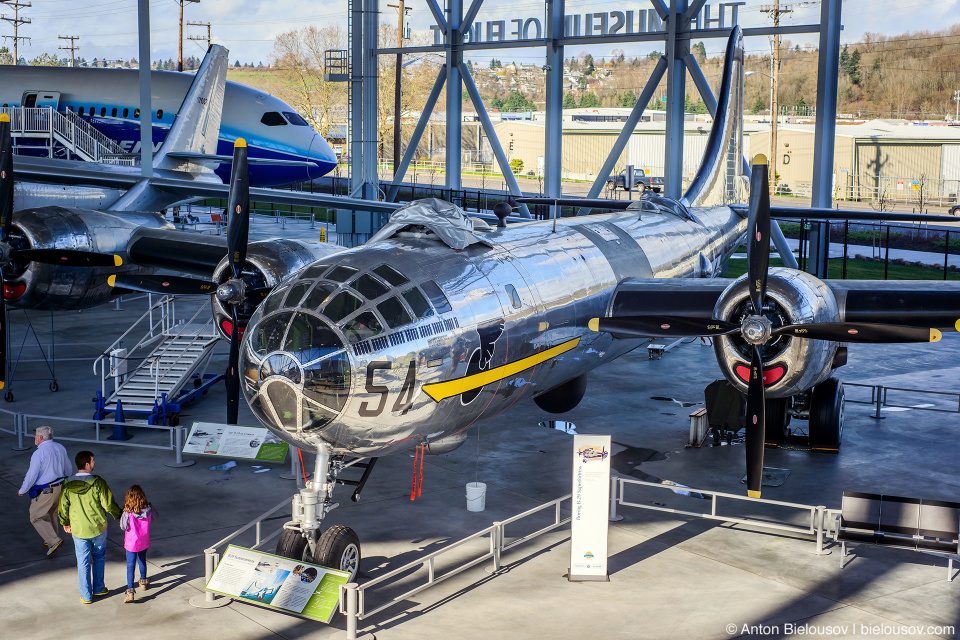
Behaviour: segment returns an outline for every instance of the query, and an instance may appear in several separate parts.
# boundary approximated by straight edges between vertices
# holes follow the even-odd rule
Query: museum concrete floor
[[[790,622],[815,637],[878,638],[911,630],[897,637],[955,637],[949,629],[930,634],[925,627],[960,625],[960,581],[946,582],[945,559],[912,552],[859,545],[840,570],[838,549],[819,557],[809,537],[624,507],[624,519],[609,528],[609,583],[569,583],[565,577],[569,559],[569,527],[546,534],[505,554],[503,571],[492,576],[482,564],[361,622],[361,628],[385,640],[415,638],[678,638],[791,637]],[[27,518],[27,500],[16,495],[31,453],[14,451],[15,437],[0,433],[0,618],[3,638],[203,638],[208,639],[325,638],[344,631],[344,618],[336,614],[330,626],[237,602],[219,609],[201,610],[187,604],[203,587],[203,550],[291,495],[296,484],[278,477],[290,467],[281,463],[260,474],[244,460],[228,472],[209,469],[224,460],[203,458],[189,468],[169,468],[170,451],[64,442],[71,455],[86,447],[96,452],[97,471],[120,496],[131,483],[139,483],[158,510],[148,557],[152,589],[124,605],[125,562],[118,525],[110,523],[106,578],[110,595],[83,606],[78,597],[75,557],[69,538],[50,560]],[[426,459],[421,498],[410,501],[413,454],[381,459],[358,504],[350,501],[348,489],[340,486],[328,524],[347,524],[359,533],[363,552],[361,583],[505,518],[569,493],[573,438],[568,433],[537,426],[549,417],[527,399],[510,412],[483,423],[456,452]],[[590,374],[586,399],[566,417],[580,433],[613,435],[615,472],[626,477],[667,479],[692,487],[742,494],[743,444],[687,449],[688,415],[702,399],[703,386],[720,375],[712,350],[697,342],[676,347],[660,360],[649,360],[643,347]],[[782,486],[765,488],[763,497],[838,508],[843,489],[951,500],[960,500],[960,415],[915,409],[884,412],[886,420],[872,420],[872,407],[848,403],[841,454],[816,456],[801,450],[767,450],[765,465],[791,470]],[[42,362],[22,362],[12,386],[17,400],[0,408],[35,414],[89,418],[99,381],[91,372],[92,359],[121,334],[146,305],[142,300],[56,317],[58,394],[49,392],[47,382],[18,381],[44,375]],[[918,389],[960,391],[960,335],[948,334],[936,345],[850,347],[850,364],[839,371],[842,381]],[[184,409],[182,423],[223,420],[225,395],[220,384],[201,401]],[[636,501],[705,509],[704,500],[652,492],[636,494]],[[486,512],[466,512],[464,484],[476,480],[487,483]],[[132,444],[162,443],[163,434],[137,429]],[[56,428],[55,436],[92,437],[92,427]],[[22,313],[11,313],[13,342],[22,335]],[[905,394],[903,405],[940,402]],[[239,423],[256,424],[244,403]],[[848,388],[848,398],[866,398],[865,389]],[[761,633],[743,633],[745,625],[768,625]],[[42,314],[33,314],[40,329],[50,329]],[[482,553],[483,540],[463,551]],[[0,414],[0,426],[10,428],[10,416]],[[376,605],[382,594],[370,593],[368,606]],[[26,360],[37,360],[36,350],[23,353]],[[210,370],[224,366],[221,353]]]

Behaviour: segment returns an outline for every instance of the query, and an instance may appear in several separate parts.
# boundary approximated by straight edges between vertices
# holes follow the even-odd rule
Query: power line
[[[14,65],[18,64],[18,44],[19,40],[31,40],[31,38],[18,36],[18,29],[21,24],[27,24],[31,23],[31,19],[27,18],[21,18],[19,14],[20,8],[28,8],[33,5],[29,2],[23,3],[16,0],[0,0],[0,4],[11,6],[14,11],[14,16],[12,19],[3,14],[0,19],[9,22],[13,25],[14,32],[14,36],[3,36],[5,40],[9,38],[13,40],[13,51]]]
[[[69,50],[71,55],[71,61],[70,66],[73,67],[75,66],[75,51],[79,50],[79,45],[76,44],[76,40],[78,40],[80,36],[58,36],[58,39],[65,40],[70,40],[70,46],[58,46],[58,49],[63,50]]]
[[[187,24],[189,26],[196,26],[205,27],[207,31],[206,37],[202,36],[189,36],[188,39],[190,40],[201,41],[205,40],[207,44],[207,49],[209,49],[211,42],[211,22],[188,21]]]

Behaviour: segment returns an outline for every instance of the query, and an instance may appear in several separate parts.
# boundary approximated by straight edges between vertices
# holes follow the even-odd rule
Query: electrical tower
[[[211,25],[209,22],[205,22],[188,21],[186,24],[189,26],[196,26],[205,27],[207,31],[206,37],[202,36],[189,36],[187,40],[202,41],[206,41],[208,50],[211,43]]]
[[[183,8],[185,3],[199,3],[201,0],[177,0],[179,5],[179,28],[178,51],[178,71],[183,72],[183,67]]]
[[[75,68],[75,52],[79,49],[79,45],[76,44],[76,40],[78,40],[80,36],[58,36],[58,39],[70,40],[70,46],[59,46],[58,49],[63,50],[69,50],[71,55],[71,59],[70,66]]]
[[[18,27],[22,24],[28,24],[33,21],[28,18],[21,18],[19,14],[20,8],[28,8],[32,6],[32,2],[21,2],[18,0],[0,0],[0,4],[6,5],[12,7],[14,11],[14,17],[10,18],[5,15],[0,16],[0,19],[9,22],[13,25],[14,35],[12,36],[3,35],[4,39],[13,39],[13,51],[14,65],[18,64],[18,44],[19,40],[31,40],[31,38],[18,36]]]

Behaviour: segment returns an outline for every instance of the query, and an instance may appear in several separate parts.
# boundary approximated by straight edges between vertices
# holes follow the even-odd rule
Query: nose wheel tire
[[[349,581],[354,581],[358,571],[361,558],[360,543],[357,535],[351,528],[341,525],[334,525],[325,531],[321,536],[317,545],[316,563],[323,566],[341,570],[350,574]]]
[[[295,560],[313,563],[313,559],[310,553],[309,546],[307,540],[298,530],[288,529],[284,529],[279,537],[276,549],[277,555]]]
[[[830,378],[813,389],[810,408],[809,427],[810,446],[812,450],[828,453],[838,453],[841,443],[843,423],[844,401],[844,391],[842,383],[835,378]]]

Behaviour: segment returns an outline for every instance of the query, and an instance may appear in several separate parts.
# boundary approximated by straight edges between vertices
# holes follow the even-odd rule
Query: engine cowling
[[[283,279],[312,263],[325,257],[343,250],[340,246],[320,242],[312,243],[289,239],[273,239],[250,243],[247,250],[246,263],[241,276],[245,286],[249,289],[277,286]],[[217,297],[212,295],[212,306],[217,328],[223,337],[229,338],[233,327],[232,317],[229,311]],[[262,299],[254,300],[248,299],[238,308],[238,317],[241,334]],[[226,256],[214,270],[213,279],[219,286],[233,276]]]
[[[68,249],[110,254],[124,254],[133,235],[140,227],[163,228],[170,227],[160,216],[151,214],[125,214],[121,216],[102,211],[54,207],[18,211],[14,215],[10,244],[14,249]],[[112,267],[74,267],[28,262],[22,263],[15,260],[4,269],[3,295],[13,307],[49,310],[90,308],[107,302],[116,291],[106,283],[109,275],[135,270],[139,273],[151,273],[152,270],[134,266]]]
[[[777,335],[761,347],[765,382],[765,390],[767,398],[783,398],[808,390],[829,377],[834,367],[834,361],[839,343]],[[771,268],[768,275],[766,305],[763,313],[775,328],[788,324],[800,324],[814,322],[837,322],[841,320],[837,301],[832,291],[824,282],[805,272],[782,268]],[[746,394],[753,347],[738,333],[715,337],[714,348],[723,374],[733,384]],[[749,294],[745,275],[726,288],[719,298],[714,311],[714,318],[736,323],[742,322],[750,307]]]

